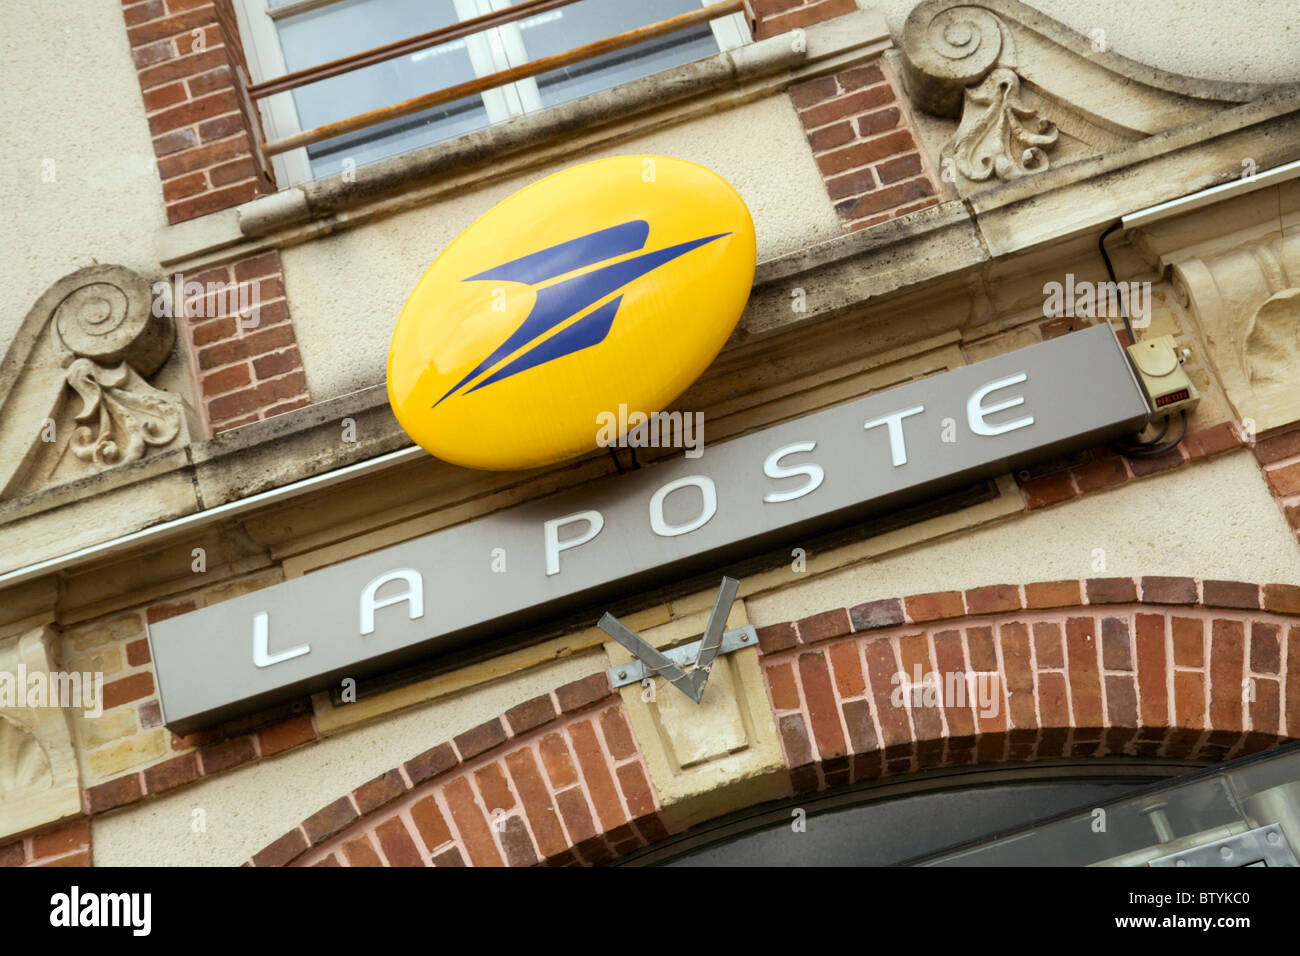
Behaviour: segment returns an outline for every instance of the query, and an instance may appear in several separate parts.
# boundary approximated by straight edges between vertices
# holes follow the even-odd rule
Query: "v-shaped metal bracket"
[[[720,590],[707,623],[692,670],[688,672],[666,654],[651,645],[611,614],[607,613],[600,619],[598,626],[637,658],[644,666],[646,674],[659,674],[698,704],[701,700],[713,663],[724,643],[724,629],[738,591],[739,580],[724,576]],[[757,642],[747,633],[739,646]]]

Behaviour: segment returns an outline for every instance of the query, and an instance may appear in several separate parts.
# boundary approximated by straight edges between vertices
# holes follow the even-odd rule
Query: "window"
[[[267,137],[277,139],[520,65],[707,6],[710,0],[580,0],[574,3],[459,39],[266,97],[261,102]],[[360,166],[695,60],[749,41],[743,16],[731,15],[412,115],[404,116],[275,157],[277,178],[284,185],[337,174],[348,165]],[[509,7],[512,0],[239,0],[240,25],[254,82],[293,72]]]

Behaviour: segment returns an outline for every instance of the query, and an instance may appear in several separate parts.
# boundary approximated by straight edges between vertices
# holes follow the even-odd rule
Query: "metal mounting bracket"
[[[638,683],[657,672],[650,669],[640,660],[635,658],[626,664],[611,668],[608,672],[611,683],[614,688]],[[718,654],[723,655],[749,647],[757,647],[758,643],[755,626],[747,625],[724,633]],[[679,666],[684,668],[696,663],[703,641],[702,637],[700,640],[663,651],[663,654]]]
[[[1300,865],[1281,828],[1276,822],[1246,832],[1152,860],[1147,863],[1147,867],[1174,867],[1199,866],[1236,867],[1244,866],[1293,867]]]

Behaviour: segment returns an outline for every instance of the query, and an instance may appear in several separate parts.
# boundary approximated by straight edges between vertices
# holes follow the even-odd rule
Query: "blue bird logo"
[[[533,309],[513,333],[435,403],[434,408],[506,358],[578,313],[649,272],[691,251],[731,234],[726,232],[684,242],[593,269],[538,289]],[[650,227],[645,220],[631,220],[548,248],[505,263],[469,277],[461,281],[508,281],[535,286],[565,274],[644,249]],[[492,372],[463,393],[468,394],[488,385],[598,344],[607,337],[623,298],[621,294]]]

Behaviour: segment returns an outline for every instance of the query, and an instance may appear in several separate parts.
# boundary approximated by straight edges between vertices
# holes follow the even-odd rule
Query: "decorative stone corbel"
[[[655,789],[664,804],[659,816],[672,828],[683,827],[731,811],[756,798],[778,798],[788,787],[780,740],[771,712],[757,646],[750,645],[713,658],[706,691],[698,700],[669,686],[673,679],[658,672],[640,681],[621,682],[619,691]],[[698,610],[677,616],[667,614],[666,605],[629,616],[624,621],[646,645],[671,655],[669,648],[702,641],[709,628],[706,618],[717,597],[710,591],[674,605],[683,610],[694,605]],[[603,646],[616,675],[640,661],[625,646],[612,639]],[[732,604],[723,628],[736,632],[750,624],[743,601]]]
[[[902,47],[906,79],[913,101],[927,113],[959,119],[958,130],[941,152],[946,166],[950,158],[957,171],[969,181],[1008,180],[1049,168],[1047,152],[1059,138],[1056,126],[1022,102],[1014,39],[1000,18],[989,10],[952,0],[931,0],[915,7],[904,25]]]
[[[58,658],[58,634],[46,625],[0,641],[0,840],[78,814],[81,808],[78,768],[66,703],[63,698],[72,682],[60,677]],[[92,712],[100,706],[95,694],[102,692],[102,675],[97,688],[90,688],[90,698],[80,693],[74,704]]]
[[[154,314],[150,286],[141,276],[121,266],[91,266],[57,281],[30,310],[0,369],[0,497],[12,497],[140,459],[150,452],[188,439],[180,397],[149,385],[146,380],[161,368],[171,351],[175,334],[169,317]]]
[[[1186,259],[1173,265],[1172,283],[1181,304],[1194,315],[1225,390],[1242,419],[1251,419],[1259,433],[1300,419],[1300,235],[1289,234],[1253,242],[1218,256]]]

